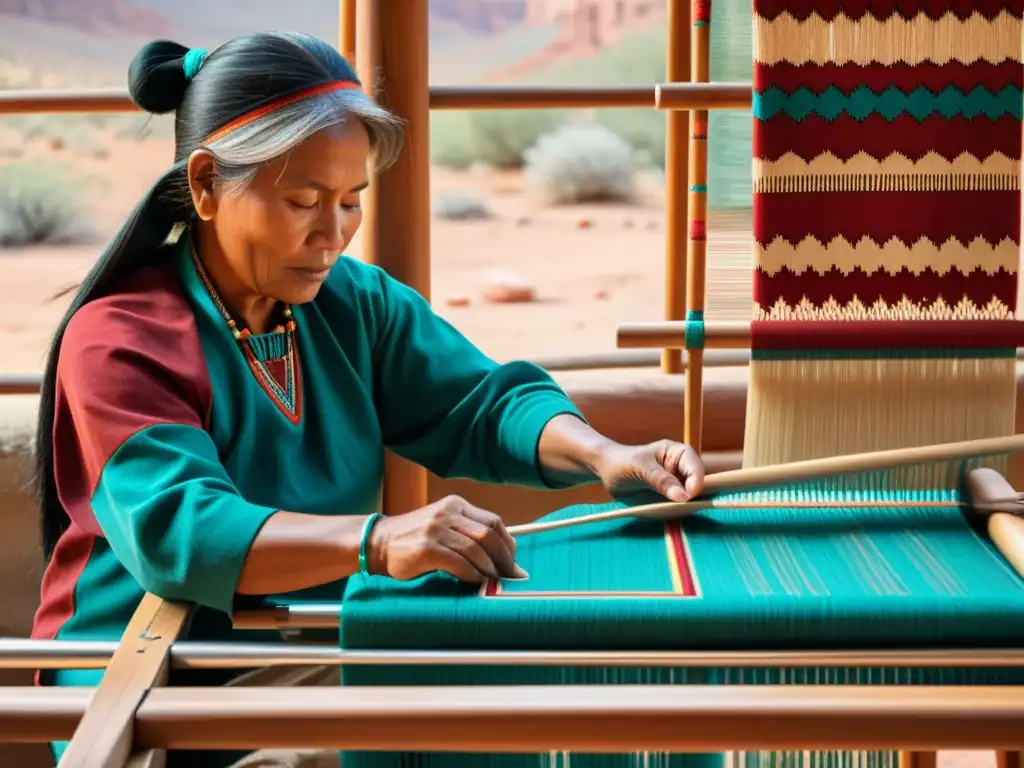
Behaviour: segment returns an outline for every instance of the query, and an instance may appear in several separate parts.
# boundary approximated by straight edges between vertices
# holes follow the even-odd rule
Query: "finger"
[[[499,516],[493,513],[474,506],[467,503],[463,510],[464,515],[482,524],[495,531],[503,540],[513,559],[517,550],[517,544],[515,539],[509,532],[507,527]]]
[[[472,538],[458,530],[450,529],[439,539],[440,544],[459,554],[472,564],[484,577],[498,578],[502,577],[500,571],[486,550]]]
[[[494,529],[471,518],[467,515],[453,523],[456,530],[471,539],[485,551],[501,575],[513,578],[516,574],[516,566],[513,554],[509,550],[503,537]]]
[[[647,473],[647,480],[650,486],[663,496],[671,501],[684,502],[689,499],[682,480],[675,475],[656,463]]]
[[[490,577],[482,573],[465,557],[460,553],[442,544],[438,543],[432,547],[428,557],[430,564],[430,570],[443,571],[464,582],[477,584],[485,582]]]
[[[688,500],[698,495],[703,486],[704,474],[704,467],[700,458],[691,446],[681,443],[668,441],[658,452],[660,460],[665,469],[681,480]]]
[[[699,495],[703,487],[705,475],[705,470],[702,459],[692,447],[684,444],[684,450],[679,461],[679,470],[675,473],[684,478],[684,486],[689,498],[694,498]]]

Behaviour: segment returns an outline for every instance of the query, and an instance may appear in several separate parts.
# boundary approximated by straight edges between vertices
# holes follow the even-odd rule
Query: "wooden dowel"
[[[186,749],[308,748],[431,751],[533,752],[555,750],[599,752],[848,749],[1013,749],[1024,728],[1024,688],[949,686],[615,686],[404,687],[339,688],[170,688],[153,690],[137,711],[137,737],[142,747]],[[66,739],[94,693],[91,688],[0,688],[0,743],[40,743]]]
[[[661,519],[677,519],[708,510],[775,509],[888,509],[970,507],[979,512],[986,512],[989,507],[972,505],[968,502],[954,501],[895,501],[873,502],[860,501],[814,502],[734,502],[718,503],[714,501],[695,501],[691,502],[663,502],[624,508],[573,518],[524,524],[509,527],[508,531],[515,537],[581,525],[630,518]],[[990,502],[991,507],[1000,507],[1013,504],[1020,507],[1024,514],[1024,502],[1014,496]]]
[[[701,94],[706,94],[704,102],[698,106],[694,106],[693,91],[693,84],[671,83],[663,83],[655,87],[655,105],[658,110],[687,110],[696,108],[714,110],[743,110],[750,109],[752,104],[752,86],[748,83],[714,83],[714,89],[700,89]]]
[[[617,330],[617,347],[625,348],[686,349],[686,321],[661,321],[663,322],[629,323],[620,325]],[[724,323],[705,323],[703,330],[703,343],[705,349],[738,349],[749,350],[751,342],[751,327],[749,323],[739,322],[726,322]]]
[[[703,493],[708,494],[737,490],[790,484],[818,478],[843,475],[901,467],[995,455],[1019,453],[1024,450],[1024,433],[1009,436],[879,451],[809,460],[780,465],[739,469],[718,473],[705,478]]]
[[[793,484],[813,479],[878,470],[1024,451],[1024,434],[1005,437],[959,442],[825,458],[780,465],[731,470],[706,476],[702,494],[711,494],[746,489]],[[510,532],[515,536],[629,518],[672,519],[721,506],[712,500],[698,500],[690,502],[666,502],[630,507],[555,521],[540,522],[510,527]],[[1011,487],[1004,498],[985,500],[989,507],[999,507],[1012,503],[1018,505],[1021,501]],[[861,505],[838,502],[832,505],[841,508]],[[1020,525],[1024,537],[1024,520],[1007,515]],[[750,508],[761,504],[737,504],[735,508]],[[806,503],[808,507],[830,506],[818,503]],[[917,502],[893,506],[916,506]],[[775,506],[801,506],[781,503]],[[939,504],[922,504],[922,506],[943,506]],[[978,511],[985,511],[985,507],[979,504]],[[1020,550],[1024,555],[1024,542]]]
[[[667,86],[646,86],[499,86],[432,86],[429,90],[431,109],[447,110],[609,108],[653,108],[656,104],[657,94]],[[139,111],[124,88],[105,88],[101,89],[60,89],[0,91],[0,115],[46,113],[121,113]],[[750,107],[751,83],[719,84],[676,83],[671,85],[673,109],[733,109]]]
[[[923,686],[585,686],[277,688],[158,689],[138,708],[137,737],[144,746],[180,749],[320,748],[329,749],[530,753],[551,751],[630,752],[636,751],[701,752],[740,750],[1011,749],[1024,731],[1024,689],[1016,687]]]
[[[687,281],[687,252],[689,213],[689,201],[687,181],[690,158],[689,136],[690,114],[687,110],[668,113],[666,121],[665,158],[665,199],[664,210],[666,218],[664,284],[664,320],[684,320],[686,311]],[[690,11],[689,0],[670,0],[667,7],[666,30],[666,78],[670,81],[688,81],[690,77]],[[686,368],[681,350],[663,348],[660,352],[662,372],[672,374],[684,373]],[[685,423],[681,412],[679,420],[680,427]]]
[[[355,67],[357,16],[357,0],[339,0],[339,50],[351,65]]]

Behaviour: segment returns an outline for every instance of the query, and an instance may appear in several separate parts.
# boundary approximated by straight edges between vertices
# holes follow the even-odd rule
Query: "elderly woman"
[[[130,91],[138,106],[152,113],[176,112],[174,164],[139,204],[83,284],[58,332],[45,373],[39,429],[38,473],[47,566],[33,637],[117,640],[145,592],[197,605],[188,638],[226,640],[247,637],[231,629],[230,615],[240,602],[270,595],[341,597],[341,581],[363,567],[402,580],[440,569],[470,583],[494,576],[525,576],[515,563],[515,543],[497,516],[454,497],[394,517],[377,514],[386,446],[443,477],[465,477],[484,482],[553,487],[599,481],[614,495],[651,488],[674,500],[696,494],[704,477],[700,460],[684,445],[667,441],[639,447],[619,445],[595,432],[547,374],[526,362],[494,363],[436,314],[420,296],[374,267],[340,256],[361,223],[360,194],[367,186],[369,162],[385,166],[401,151],[402,122],[365,95],[350,65],[328,44],[300,34],[253,34],[230,42],[209,55],[164,41],[145,46],[130,66]],[[191,754],[171,755],[171,765],[301,765],[301,755]],[[96,685],[100,671],[62,671],[42,675],[42,684]]]

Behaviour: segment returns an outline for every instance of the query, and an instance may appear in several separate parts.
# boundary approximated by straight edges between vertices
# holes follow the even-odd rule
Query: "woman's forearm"
[[[597,480],[596,467],[603,453],[616,443],[599,433],[580,419],[570,414],[563,414],[551,419],[542,431],[538,447],[538,459],[542,473],[549,481],[560,485],[577,484]]]
[[[236,590],[239,594],[262,595],[285,593],[310,588],[345,578],[359,571],[358,555],[366,516],[341,516],[331,517],[280,511],[269,518],[253,542],[242,570]]]

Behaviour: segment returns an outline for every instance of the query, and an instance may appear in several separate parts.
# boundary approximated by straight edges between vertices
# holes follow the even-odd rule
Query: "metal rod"
[[[675,668],[787,668],[810,667],[873,668],[997,668],[1024,667],[1024,649],[957,649],[905,650],[763,651],[439,651],[393,650],[367,651],[342,650],[335,646],[268,643],[230,643],[179,641],[172,646],[170,656],[174,669],[243,669],[272,666],[461,666]],[[0,669],[103,669],[117,647],[117,641],[50,641],[0,638]]]
[[[659,97],[673,109],[750,109],[752,84],[748,83],[675,83],[661,85],[596,87],[580,86],[430,86],[430,109],[446,110],[605,108],[655,108]],[[124,88],[120,88],[91,89],[13,90],[0,92],[0,115],[36,113],[110,113],[139,111]]]

